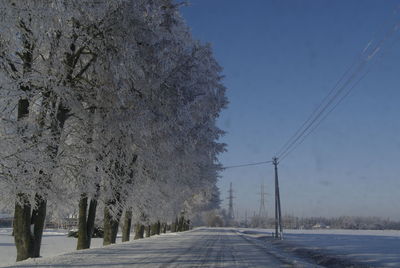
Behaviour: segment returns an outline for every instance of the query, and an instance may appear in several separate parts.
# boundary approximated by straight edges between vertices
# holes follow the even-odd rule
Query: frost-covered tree
[[[0,40],[1,52],[1,72],[2,110],[1,166],[3,191],[9,194],[3,196],[9,200],[15,200],[14,233],[18,260],[39,256],[42,233],[46,210],[46,203],[49,195],[56,196],[58,191],[52,180],[52,172],[57,162],[57,158],[61,131],[67,115],[60,97],[52,90],[59,87],[57,79],[53,79],[53,50],[57,37],[52,36],[46,29],[46,25],[55,18],[48,3],[26,3],[22,1],[2,1],[1,8],[2,15],[1,22],[2,31]],[[10,193],[15,198],[9,198]]]
[[[15,203],[14,232],[19,260],[40,256],[40,244],[47,203],[63,211],[79,208],[79,220],[78,249],[89,248],[99,203],[104,210],[104,244],[114,243],[121,218],[124,214],[124,240],[128,240],[132,220],[141,224],[156,224],[159,233],[162,223],[171,222],[184,211],[189,216],[203,209],[218,206],[218,192],[216,188],[219,166],[216,156],[224,150],[224,145],[216,142],[223,132],[216,127],[216,118],[227,103],[225,89],[221,83],[221,69],[214,59],[209,45],[203,45],[193,39],[178,11],[179,6],[171,0],[95,0],[40,0],[36,1],[8,0],[0,3],[0,58],[1,120],[0,187],[4,204]]]

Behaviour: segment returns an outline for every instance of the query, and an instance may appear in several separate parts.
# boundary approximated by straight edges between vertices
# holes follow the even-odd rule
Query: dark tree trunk
[[[88,248],[90,248],[92,236],[93,236],[95,219],[96,215],[97,203],[97,198],[95,197],[96,198],[92,198],[90,202],[87,220],[87,242]]]
[[[185,222],[184,216],[181,216],[178,223],[178,230],[176,231],[180,232],[184,231],[184,220]]]
[[[165,234],[167,231],[167,223],[163,223],[162,226],[162,232]]]
[[[91,240],[93,234],[97,205],[97,199],[91,198],[88,211],[88,198],[86,194],[82,194],[79,202],[78,233],[77,250],[85,249],[90,248]]]
[[[125,213],[124,223],[122,233],[122,242],[125,242],[130,240],[130,235],[132,219],[132,214],[131,210],[127,210]]]
[[[78,227],[78,233],[77,250],[86,249],[89,247],[88,242],[88,238],[87,233],[88,235],[87,224],[87,208],[88,204],[87,203],[88,199],[86,194],[82,194],[79,202],[79,206]]]
[[[144,238],[144,232],[145,228],[143,224],[137,223],[135,226],[135,234],[134,239],[137,240],[135,239],[140,239]]]
[[[160,221],[157,221],[156,226],[156,234],[159,235],[160,235],[161,231],[161,225]]]
[[[175,224],[175,232],[178,232],[179,230],[179,219],[180,218],[176,217]]]
[[[21,261],[29,258],[32,254],[32,237],[30,229],[31,217],[31,206],[28,199],[27,195],[22,193],[17,195],[17,200],[15,206],[13,226],[14,238],[15,243],[17,251],[17,256],[16,261]]]
[[[109,210],[107,206],[105,206],[104,211],[104,224],[103,231],[104,229],[103,245],[107,245],[111,244],[112,238],[112,228],[111,223],[112,217],[109,212]]]
[[[157,225],[158,224],[154,223],[149,226],[151,226],[150,231],[150,232],[152,236],[157,234]]]
[[[158,220],[156,223],[152,224],[152,228],[151,233],[153,235],[160,235],[161,231],[161,224]]]
[[[120,220],[122,213],[122,211],[119,211],[116,217],[112,219],[112,238],[111,242],[112,244],[116,243],[116,240],[119,227]]]
[[[104,232],[103,245],[115,244],[119,225],[119,221],[121,216],[121,212],[119,212],[115,219],[110,213],[110,211],[107,205],[106,205],[104,209]]]
[[[174,221],[171,225],[171,232],[178,232],[179,226],[179,222],[178,217],[176,217],[175,222]]]
[[[42,238],[46,215],[46,211],[47,201],[41,196],[37,194],[35,196],[36,207],[33,210],[31,220],[31,224],[35,225],[34,226],[34,229],[32,245],[33,246],[32,253],[31,257],[35,258],[40,257],[40,253],[41,245]]]
[[[171,233],[176,232],[176,228],[177,226],[176,222],[172,222],[170,226],[170,231],[173,232]]]
[[[112,226],[111,239],[111,244],[115,244],[116,242],[117,235],[119,227],[119,220],[114,220],[113,218],[112,222]]]
[[[146,237],[150,237],[151,235],[151,225],[148,225],[146,228]]]

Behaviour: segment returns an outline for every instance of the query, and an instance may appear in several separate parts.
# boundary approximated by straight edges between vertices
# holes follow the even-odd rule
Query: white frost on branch
[[[222,69],[214,59],[210,45],[204,45],[194,40],[179,13],[177,4],[170,0],[121,0],[117,1],[99,0],[43,0],[33,1],[12,0],[0,2],[0,115],[0,181],[1,203],[11,206],[19,193],[23,193],[33,198],[36,193],[44,197],[53,205],[63,211],[74,208],[82,195],[101,200],[115,216],[130,208],[138,219],[170,221],[183,210],[189,214],[219,206],[219,196],[216,184],[220,167],[216,156],[226,149],[218,140],[223,133],[215,124],[220,112],[227,104],[221,73]]]

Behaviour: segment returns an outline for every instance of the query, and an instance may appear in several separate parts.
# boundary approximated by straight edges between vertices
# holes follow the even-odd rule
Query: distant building
[[[330,226],[326,225],[322,223],[318,223],[314,225],[313,224],[312,229],[330,229]]]

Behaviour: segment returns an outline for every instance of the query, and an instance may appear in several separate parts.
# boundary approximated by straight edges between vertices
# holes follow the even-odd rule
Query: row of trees
[[[316,217],[302,218],[290,216],[283,217],[284,226],[288,226],[285,228],[298,229],[327,228],[336,229],[342,229],[365,230],[400,230],[400,221],[397,221],[376,217],[345,216],[328,218],[324,217]]]
[[[219,167],[216,156],[225,149],[217,140],[223,132],[216,127],[216,118],[227,103],[224,87],[221,83],[221,69],[215,60],[209,45],[204,45],[193,39],[178,12],[179,5],[170,0],[40,0],[36,1],[8,0],[0,2],[0,149],[0,203],[5,206],[14,206],[14,233],[18,260],[39,256],[44,222],[48,208],[64,213],[79,207],[79,222],[78,249],[89,248],[97,210],[103,208],[104,244],[114,243],[121,217],[125,215],[124,233],[129,233],[132,221],[142,224],[173,222],[183,209],[188,217],[197,211],[215,208],[219,202],[219,194],[216,185]]]
[[[365,230],[400,230],[400,221],[397,221],[376,217],[345,216],[328,218],[324,217],[298,217],[286,215],[282,218],[282,222],[284,229],[324,229],[328,228],[333,229],[342,229]],[[260,228],[275,229],[275,219],[271,218],[261,217],[256,215],[246,220],[228,223],[226,221],[222,221],[225,225],[222,226],[238,226],[256,228]],[[210,215],[208,211],[206,215]]]

